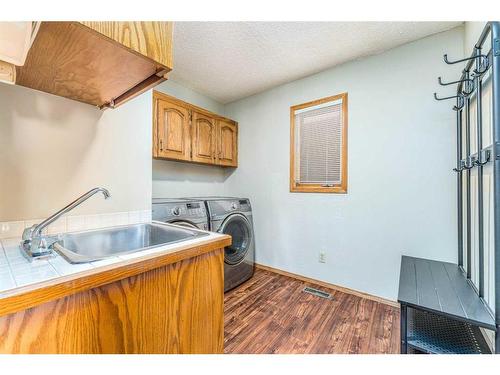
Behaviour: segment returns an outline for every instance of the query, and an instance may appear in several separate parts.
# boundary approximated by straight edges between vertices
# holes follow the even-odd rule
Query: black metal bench
[[[481,332],[480,327],[494,331],[496,330],[494,317],[482,298],[481,299],[459,266],[455,264],[418,258],[402,256],[401,265],[398,300],[401,306],[401,353],[407,353],[411,350],[427,353],[492,353]]]

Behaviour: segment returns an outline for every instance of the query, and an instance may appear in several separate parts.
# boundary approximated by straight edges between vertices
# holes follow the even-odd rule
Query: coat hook
[[[489,150],[486,150],[485,152],[485,156],[483,159],[482,154],[482,152],[478,154],[478,157],[475,163],[478,166],[483,166],[487,164],[490,160],[490,157],[491,155]]]
[[[457,111],[463,108],[464,104],[464,99],[463,95],[450,96],[448,97],[439,98],[435,92],[434,94],[434,98],[439,101],[452,99],[456,98],[457,100],[457,105],[453,107],[453,110]]]
[[[485,73],[489,68],[489,61],[488,56],[482,55],[478,55],[482,57],[483,61],[484,62],[479,64],[479,69],[474,69],[473,71],[476,76],[479,76]]]
[[[439,101],[451,99],[458,98],[463,98],[462,95],[458,95],[446,97],[439,98],[437,95],[437,93],[434,93],[434,98]]]
[[[483,61],[478,65],[484,68],[479,70],[475,69],[474,68],[473,72],[478,75],[484,74],[488,69],[489,67],[489,63],[488,56],[486,55],[478,54],[480,55],[473,56],[466,58],[453,61],[450,61],[447,54],[444,54],[443,58],[444,58],[445,63],[450,64],[448,65],[455,64],[466,61],[475,59],[479,58]]]
[[[446,63],[450,65],[455,64],[466,61],[471,60],[478,58],[486,59],[487,61],[487,57],[484,55],[479,55],[466,58],[453,61],[449,61],[447,53],[446,55],[445,53],[443,57],[445,62]]]
[[[468,78],[450,82],[443,82],[441,77],[438,77],[438,81],[440,85],[445,86],[460,83],[465,82],[464,88],[468,88],[471,90],[463,90],[462,93],[466,96],[471,95],[474,90],[474,80]]]
[[[457,96],[457,105],[453,106],[453,110],[457,111],[461,110],[464,106],[465,102],[464,103],[464,98],[463,96],[459,96],[458,98]]]

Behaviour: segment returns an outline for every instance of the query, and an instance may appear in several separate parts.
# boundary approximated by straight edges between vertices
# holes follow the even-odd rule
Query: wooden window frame
[[[290,192],[313,193],[326,193],[347,194],[347,189],[348,176],[347,172],[348,154],[347,150],[348,114],[348,94],[346,92],[340,94],[296,105],[290,107],[290,188]],[[319,184],[297,184],[295,177],[296,170],[295,165],[295,111],[337,100],[342,100],[342,148],[341,152],[342,164],[342,180],[340,184],[337,184],[331,187],[326,187]]]

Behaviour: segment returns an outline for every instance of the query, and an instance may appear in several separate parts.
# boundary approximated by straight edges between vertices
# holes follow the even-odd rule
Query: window
[[[347,193],[347,92],[339,95],[333,96],[290,107],[291,123],[290,168],[290,192],[340,193]]]

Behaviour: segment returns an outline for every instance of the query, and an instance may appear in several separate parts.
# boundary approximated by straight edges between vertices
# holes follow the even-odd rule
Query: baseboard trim
[[[316,284],[324,287],[360,297],[384,304],[390,306],[399,308],[399,304],[395,301],[376,296],[366,293],[362,292],[352,289],[325,282],[300,275],[279,269],[264,265],[256,263],[255,266],[256,268],[286,276],[299,280],[310,283]]]

